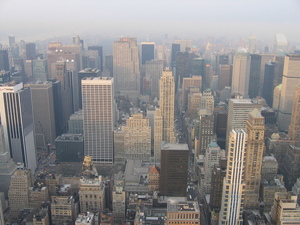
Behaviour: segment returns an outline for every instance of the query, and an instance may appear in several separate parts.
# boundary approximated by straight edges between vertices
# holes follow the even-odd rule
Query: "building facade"
[[[83,121],[84,133],[84,149],[85,155],[91,156],[94,162],[101,163],[113,163],[114,158],[113,149],[113,139],[114,117],[114,82],[113,78],[101,77],[95,78],[86,78],[82,80],[82,93],[83,113],[84,117]]]

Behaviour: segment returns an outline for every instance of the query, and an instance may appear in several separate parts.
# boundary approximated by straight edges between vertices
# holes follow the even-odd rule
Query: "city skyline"
[[[7,43],[7,36],[12,35],[27,41],[32,41],[54,37],[80,35],[99,35],[107,37],[130,36],[144,36],[150,39],[154,36],[167,34],[181,38],[211,36],[236,37],[246,37],[253,35],[260,39],[273,39],[274,33],[285,33],[291,42],[296,42],[300,32],[298,28],[300,24],[300,2],[293,0],[283,2],[278,0],[274,1],[269,0],[245,2],[236,0],[224,1],[217,0],[209,1],[196,1],[190,0],[182,2],[160,1],[145,2],[136,0],[122,1],[117,0],[111,1],[100,1],[91,0],[83,2],[78,0],[72,1],[44,1],[42,5],[38,0],[16,1],[1,0],[0,5],[0,43]]]

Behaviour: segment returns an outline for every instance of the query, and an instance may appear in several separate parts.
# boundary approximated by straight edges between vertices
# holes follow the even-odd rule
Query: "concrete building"
[[[278,163],[276,159],[273,155],[269,156],[264,156],[263,158],[261,172],[261,181],[273,179],[277,174],[278,172]]]
[[[54,225],[67,224],[69,225],[74,224],[77,217],[78,211],[78,203],[75,197],[73,196],[52,196],[51,203],[51,210],[52,224]]]
[[[295,92],[296,86],[300,84],[300,55],[288,55],[286,56],[285,56],[283,72],[282,85],[280,96],[279,108],[278,117],[277,121],[279,129],[283,131],[287,131],[291,121],[291,117],[293,106],[293,100]]]
[[[141,64],[144,65],[145,65],[147,61],[153,60],[155,57],[154,51],[155,47],[155,43],[153,42],[141,42]]]
[[[160,169],[155,165],[154,165],[149,168],[148,177],[148,183],[149,193],[159,192],[160,178]]]
[[[95,225],[95,216],[94,214],[90,212],[85,212],[87,213],[80,213],[77,218],[75,222],[75,225]]]
[[[112,164],[114,160],[113,147],[113,139],[114,117],[114,79],[106,77],[98,77],[96,78],[84,78],[82,81],[82,92],[83,112],[84,118],[83,122],[84,130],[84,147],[85,155],[91,156],[94,162],[99,163],[107,163]]]
[[[121,224],[125,221],[126,205],[126,201],[125,182],[123,177],[122,175],[124,174],[119,173],[115,178],[112,194],[112,200],[113,198],[112,207],[114,215],[114,223],[117,224]]]
[[[31,96],[33,112],[34,127],[35,141],[37,147],[45,148],[49,144],[53,145],[56,137],[55,117],[54,110],[54,106],[53,91],[52,82],[46,81],[42,82],[37,82],[33,84],[30,84]]]
[[[248,96],[250,72],[250,63],[251,59],[249,53],[240,51],[235,54],[234,58],[232,76],[231,92],[232,94],[237,93],[241,94],[244,98],[247,98]]]
[[[226,87],[231,86],[232,78],[232,66],[230,65],[220,65],[219,68],[218,84],[218,88],[219,90],[223,90]]]
[[[199,88],[200,92],[202,89],[202,77],[200,76],[193,76],[189,78],[187,77],[183,78],[181,93],[181,106],[185,111],[187,104],[187,98],[188,94],[187,93],[188,89],[192,87],[196,87]]]
[[[205,194],[210,194],[213,187],[212,186],[212,172],[215,165],[219,165],[220,161],[221,158],[225,159],[225,151],[221,149],[218,145],[215,140],[212,140],[209,144],[206,150],[204,158],[204,175],[203,186],[203,190]]]
[[[121,37],[120,40],[113,42],[113,71],[115,82],[115,91],[116,95],[123,95],[128,96],[133,99],[137,99],[139,95],[140,91],[140,78],[139,59],[137,42],[136,38],[128,37]]]
[[[83,163],[82,171],[82,175],[80,181],[79,200],[80,198],[80,209],[81,213],[87,212],[89,211],[94,213],[98,213],[102,212],[105,208],[105,186],[103,183],[102,176],[99,176],[95,167],[93,164],[91,157],[87,156],[85,156]]]
[[[160,184],[160,194],[167,196],[186,196],[187,181],[188,169],[188,155],[189,153],[187,144],[176,144],[166,143],[162,142],[161,151],[161,161]]]
[[[290,125],[288,134],[291,139],[295,141],[295,145],[298,146],[300,146],[300,85],[298,85],[297,87],[296,85],[293,101],[293,108],[292,112]]]
[[[10,149],[10,154],[14,161],[24,163],[24,166],[34,171],[37,165],[36,151],[34,139],[34,124],[32,112],[32,104],[30,90],[29,88],[24,88],[23,83],[15,84],[5,84],[0,87],[0,107],[1,123],[3,127],[4,135],[6,142],[7,149]]]
[[[271,179],[267,180],[262,180],[261,185],[261,192],[260,190],[261,195],[261,199],[264,205],[264,212],[270,212],[273,204],[274,202],[274,197],[276,192],[286,193],[287,191],[287,189],[285,188],[282,175],[277,175]]]
[[[219,217],[219,225],[226,224],[230,224],[243,225],[243,218],[242,218],[244,206],[244,199],[245,185],[243,175],[245,171],[245,167],[247,139],[247,135],[245,131],[241,129],[235,129],[230,132],[229,140],[228,144],[228,152],[227,169],[226,176],[223,182],[223,187],[222,202],[221,209]]]
[[[11,181],[11,177],[14,173],[16,171],[17,167],[16,163],[13,161],[10,155],[10,153],[5,142],[3,127],[4,126],[0,125],[0,191],[2,194],[3,192],[7,199],[9,187]]]
[[[169,143],[173,143],[176,141],[174,127],[174,118],[175,114],[174,110],[175,100],[175,87],[174,78],[171,71],[167,69],[163,71],[163,75],[160,80],[160,109],[155,112],[155,116],[154,118],[155,122],[154,129],[155,134],[154,139],[154,151],[155,159],[158,163],[160,160],[160,145],[162,140]],[[160,136],[157,135],[162,135]]]
[[[38,209],[43,202],[47,202],[51,199],[49,199],[49,194],[48,187],[42,185],[44,185],[43,183],[39,183],[35,182],[35,184],[31,187],[29,187],[29,194],[28,192],[29,198],[29,208],[36,209]]]
[[[73,134],[83,134],[83,114],[82,110],[76,112],[71,115],[69,120],[68,123],[68,133]]]
[[[199,155],[204,155],[207,148],[209,144],[212,140],[214,136],[214,131],[213,133],[214,127],[214,118],[213,111],[212,111],[209,109],[205,109],[201,110],[200,108],[198,115],[199,113],[199,140],[200,142],[199,149],[195,149],[195,157],[199,157]]]
[[[246,120],[248,119],[249,113],[254,110],[253,109],[257,108],[260,112],[261,108],[261,105],[252,101],[253,100],[240,98],[234,98],[236,99],[231,99],[229,100],[228,109],[227,128],[226,135],[226,139],[228,143],[229,135],[232,129],[245,129],[246,127]]]
[[[83,135],[81,134],[61,134],[63,135],[57,137],[55,140],[56,153],[56,157],[59,162],[82,162],[84,158],[84,144]]]
[[[21,165],[19,167],[12,176],[8,195],[10,210],[11,218],[13,219],[17,219],[20,211],[29,207],[29,189],[32,185],[32,177],[31,172],[30,170],[25,168]]]
[[[127,159],[138,159],[146,161],[150,161],[151,153],[151,128],[149,125],[149,120],[143,116],[144,115],[140,113],[138,114],[134,114],[126,120],[126,125],[121,127],[121,132],[118,134],[122,133],[124,136],[123,141],[124,139],[124,157]]]
[[[290,144],[283,156],[282,165],[280,168],[281,173],[284,175],[284,179],[285,185],[288,190],[291,190],[292,187],[296,181],[300,176],[300,147],[295,146]]]
[[[150,77],[151,83],[150,89],[151,91],[151,98],[159,98],[159,92],[160,94],[159,85],[159,81],[162,75],[164,66],[164,60],[152,60],[150,61],[146,61],[145,72],[147,74],[145,75]]]
[[[183,200],[180,198],[169,198],[167,204],[167,210],[166,225],[179,224],[183,224],[200,225],[200,210],[197,201],[189,201]]]
[[[50,225],[50,203],[46,203],[42,204],[38,211],[34,213],[33,218],[33,225]]]
[[[245,188],[245,201],[244,205],[245,209],[257,209],[259,206],[259,194],[261,178],[261,171],[264,152],[265,148],[264,139],[264,132],[265,128],[264,123],[264,118],[256,107],[252,112],[249,113],[249,118],[246,122],[246,131],[248,135],[247,147],[246,149],[245,172],[244,176]]]
[[[211,90],[209,89],[207,89],[203,91],[200,103],[200,109],[206,109],[211,111],[212,113],[214,110],[214,97]]]
[[[275,36],[273,51],[274,54],[278,56],[284,56],[288,51],[288,41],[286,37],[283,33],[276,33]]]
[[[300,218],[300,208],[298,204],[297,203],[297,196],[294,192],[290,192],[284,193],[277,192],[275,195],[274,203],[271,210],[271,217],[275,223],[276,225],[280,225],[299,224]]]

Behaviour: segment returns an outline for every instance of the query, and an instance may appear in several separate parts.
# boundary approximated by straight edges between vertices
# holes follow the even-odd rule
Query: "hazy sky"
[[[55,36],[93,34],[109,37],[124,35],[145,36],[169,34],[184,38],[195,37],[219,36],[232,37],[248,37],[251,33],[260,39],[268,38],[272,40],[276,32],[286,33],[288,40],[300,43],[300,0],[175,0],[0,0],[0,42],[7,41],[7,35],[14,35],[17,40],[33,41],[37,39],[51,38]]]

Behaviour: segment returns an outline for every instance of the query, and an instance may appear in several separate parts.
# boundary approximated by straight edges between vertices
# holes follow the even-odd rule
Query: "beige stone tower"
[[[293,107],[291,119],[291,123],[290,123],[288,135],[295,141],[295,145],[298,146],[300,146],[300,85],[298,85],[295,90],[294,98],[293,103]]]
[[[29,206],[29,187],[32,186],[32,181],[31,172],[29,169],[23,168],[18,168],[12,176],[8,195],[9,199],[9,204],[11,212],[11,218],[16,220],[18,216],[22,209],[28,208]]]
[[[256,209],[259,205],[259,193],[261,178],[261,171],[264,151],[265,147],[264,140],[264,130],[265,128],[264,123],[264,119],[258,109],[254,109],[253,111],[249,113],[249,118],[246,122],[246,131],[248,135],[248,143],[246,152],[245,173],[244,179],[245,181],[245,202],[244,204],[246,209]]]
[[[174,78],[171,71],[169,69],[165,69],[162,76],[160,80],[160,100],[159,98],[160,105],[160,109],[155,112],[154,123],[154,134],[155,132],[154,141],[154,156],[156,161],[159,162],[160,160],[160,150],[161,141],[164,141],[168,143],[175,143],[176,140],[174,132],[174,115],[175,93],[175,85]]]

